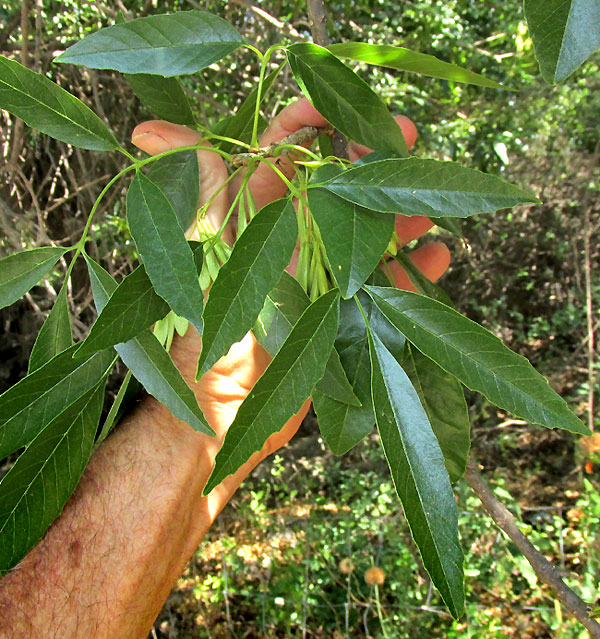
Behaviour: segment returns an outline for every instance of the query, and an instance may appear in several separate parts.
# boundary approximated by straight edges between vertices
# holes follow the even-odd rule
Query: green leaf
[[[453,617],[457,619],[464,613],[463,557],[458,538],[458,511],[441,450],[417,394],[400,365],[373,331],[369,331],[369,336],[372,371],[372,395],[378,429],[394,483],[413,536],[422,557],[424,565]]]
[[[276,285],[268,294],[253,331],[257,341],[274,357],[302,314],[310,304],[310,300],[298,282],[285,271]],[[340,402],[361,406],[360,402],[354,393],[342,366],[337,351],[333,348],[329,357],[323,378],[317,384],[315,388]]]
[[[298,412],[310,395],[317,381],[323,376],[328,354],[331,350],[338,326],[339,316],[339,294],[336,289],[319,298],[308,307],[268,367],[239,408],[233,423],[228,430],[222,447],[215,460],[215,466],[203,494],[208,493],[249,459],[253,453],[260,450],[270,435],[278,432],[293,415]]]
[[[348,67],[326,49],[311,43],[298,43],[287,47],[288,59],[296,80],[304,94],[309,98],[315,107],[327,120],[347,137],[376,150],[384,150],[404,156],[408,156],[408,150],[401,130],[388,110],[386,106],[367,84]]]
[[[344,42],[331,45],[326,48],[336,56],[379,66],[417,73],[431,77],[457,82],[492,88],[503,89],[503,86],[478,74],[456,65],[444,62],[434,56],[412,51],[403,47],[355,42]]]
[[[417,291],[440,302],[448,306],[455,307],[449,296],[438,286],[430,280],[421,272],[404,252],[400,249],[394,259],[403,267],[412,283],[415,287]]]
[[[73,353],[77,346],[75,345],[59,354],[42,366],[22,379],[0,396],[0,460],[27,444],[56,417],[104,379],[117,360],[112,350],[102,351],[83,361],[72,357]]]
[[[90,457],[103,404],[104,384],[99,384],[88,391],[77,401],[53,419],[35,438],[0,482],[0,574],[5,573],[16,564],[36,545],[51,524],[58,516],[77,485]]]
[[[148,16],[108,27],[91,34],[73,45],[55,59],[56,62],[71,63],[99,69],[112,69],[125,73],[147,73],[168,77],[195,73],[233,52],[244,43],[242,36],[226,21],[214,15],[198,11],[181,11],[173,14]]]
[[[30,355],[28,373],[32,373],[46,363],[56,355],[70,347],[73,343],[67,291],[67,287],[64,283],[51,310],[39,332]]]
[[[147,330],[128,342],[114,347],[127,367],[148,392],[165,405],[176,418],[186,422],[196,430],[211,435],[215,434],[211,427],[207,424],[193,392],[186,382],[168,354],[151,332]],[[116,282],[101,266],[86,256],[93,294],[97,309],[101,313],[117,286]]]
[[[580,434],[589,434],[587,427],[570,411],[565,401],[552,390],[545,378],[538,373],[525,358],[511,351],[493,334],[448,306],[418,294],[405,291],[367,286],[365,288],[385,317],[402,332],[412,344],[442,368],[456,377],[470,389],[481,393],[491,402],[525,420],[551,428],[559,428]]]
[[[0,260],[0,308],[4,308],[18,300],[45,276],[51,270],[61,257],[72,249],[57,247],[42,247],[34,249],[16,253]]]
[[[195,119],[187,97],[178,79],[174,77],[166,78],[145,73],[136,73],[134,74],[125,74],[125,78],[140,101],[151,113],[160,119],[177,124],[186,125],[195,125]]]
[[[344,455],[372,431],[375,421],[371,396],[370,378],[371,374],[367,335],[364,320],[354,300],[341,301],[340,314],[340,326],[335,342],[335,346],[352,389],[362,405],[359,407],[339,402],[323,393],[320,388],[313,393],[313,403],[321,433],[334,455]],[[382,338],[398,359],[403,359],[405,342],[404,337],[388,323],[378,310],[370,298],[363,292],[359,292],[358,296],[372,326],[376,326]]]
[[[169,313],[169,306],[154,290],[143,265],[139,265],[132,273],[125,277],[112,294],[91,329],[87,337],[80,345],[73,357],[87,357],[93,353],[127,341],[133,338]]]
[[[479,213],[491,212],[523,203],[538,203],[537,199],[531,194],[494,176],[464,167],[456,163],[414,158],[392,158],[359,165],[349,169],[321,183],[311,180],[311,185],[321,187],[351,202],[376,211],[412,216],[417,215],[444,217],[466,217]]]
[[[525,0],[524,7],[536,54],[544,79],[551,84],[555,84],[565,79],[572,73],[595,51],[600,48],[600,0]]]
[[[202,322],[203,294],[198,282],[198,276],[193,254],[174,210],[166,196],[158,186],[138,171],[128,190],[126,204],[129,227],[146,270],[155,290],[169,305],[176,314],[187,319],[202,333]]]
[[[203,344],[198,365],[197,379],[211,368],[215,362],[227,353],[232,344],[240,340],[254,325],[263,307],[267,294],[277,283],[290,260],[297,241],[297,223],[294,207],[290,199],[280,199],[267,205],[257,213],[235,244],[230,258],[221,268],[217,278],[210,290],[203,316],[204,320]]]
[[[408,357],[403,361],[403,366],[417,393],[441,448],[446,468],[453,483],[459,480],[465,472],[470,448],[470,420],[462,386],[455,377],[446,372],[430,359],[417,350],[408,348]]]
[[[119,145],[115,137],[100,118],[80,100],[63,89],[42,74],[34,72],[17,62],[0,55],[0,107],[23,120],[30,126],[56,139],[78,147],[92,150],[105,151],[117,149]]]
[[[245,143],[250,144],[252,136],[254,116],[257,98],[261,102],[266,94],[270,89],[274,81],[279,73],[280,69],[275,69],[264,78],[264,79],[259,99],[258,87],[251,92],[237,110],[235,114],[227,120],[226,124],[222,130],[217,132],[220,135],[234,139]],[[226,152],[230,152],[234,149],[235,145],[229,142],[224,142],[219,143],[220,149]]]
[[[342,297],[347,299],[354,295],[377,266],[390,242],[395,226],[394,217],[383,213],[377,213],[348,201],[324,189],[310,189],[307,194],[312,215],[318,226],[326,251],[332,273],[340,289]],[[316,170],[314,179],[319,180],[320,170]]]
[[[190,150],[176,153],[163,157],[151,163],[146,175],[163,193],[168,199],[176,214],[183,231],[187,231],[195,219],[198,206],[200,185],[198,160],[196,151]]]
[[[464,233],[462,227],[461,221],[455,218],[449,217],[435,217],[431,216],[430,219],[433,223],[439,227],[460,238],[464,238]]]

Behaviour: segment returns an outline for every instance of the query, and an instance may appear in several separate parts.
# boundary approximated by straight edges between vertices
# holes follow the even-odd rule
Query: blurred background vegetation
[[[452,250],[454,263],[442,283],[461,311],[501,336],[510,347],[528,357],[587,423],[600,422],[591,400],[598,389],[599,360],[593,338],[598,329],[600,230],[600,78],[598,53],[564,84],[552,88],[541,81],[519,0],[329,0],[331,38],[401,45],[469,68],[504,84],[509,91],[483,89],[382,69],[357,67],[394,113],[405,113],[417,123],[420,135],[414,154],[452,160],[502,176],[537,193],[544,204],[464,222],[464,240],[439,231]],[[449,619],[418,561],[374,434],[343,459],[335,458],[322,445],[314,419],[308,418],[291,446],[261,468],[247,482],[191,562],[156,623],[151,636],[167,638],[274,637],[558,637],[584,637],[588,634],[564,616],[515,548],[492,524],[464,483],[457,486],[463,546],[467,556],[468,615],[458,623]],[[582,473],[582,466],[595,452],[595,439],[583,450],[569,433],[549,431],[515,420],[476,396],[470,401],[474,452],[499,496],[518,513],[523,528],[584,599],[594,605],[599,594],[600,508],[598,472]],[[126,144],[134,125],[150,117],[120,74],[51,63],[55,55],[75,40],[115,21],[119,9],[128,17],[199,8],[225,17],[256,47],[311,38],[304,1],[119,0],[112,2],[0,1],[0,52],[44,73],[89,104]],[[121,168],[123,156],[81,151],[36,133],[0,111],[0,256],[47,243],[72,244],[78,239],[92,203],[106,180]],[[66,264],[61,263],[46,284],[35,287],[23,300],[0,312],[0,392],[24,376],[34,338],[58,292]],[[255,85],[259,66],[251,53],[243,50],[184,83],[199,119],[210,126],[232,113]],[[129,272],[135,255],[122,212],[126,181],[105,199],[93,227],[96,246],[91,253],[116,275]],[[83,263],[74,270],[69,297],[76,337],[82,337],[94,313]],[[271,92],[263,113],[267,120],[299,93],[286,71]],[[365,568],[380,565],[387,577],[377,593],[362,580]]]

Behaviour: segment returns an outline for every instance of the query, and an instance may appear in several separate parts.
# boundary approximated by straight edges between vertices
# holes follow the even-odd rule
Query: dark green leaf
[[[77,346],[75,345],[54,357],[50,361],[22,379],[0,396],[0,460],[26,445],[44,428],[67,408],[100,382],[114,365],[116,358],[112,350],[100,352],[85,360],[72,358],[73,353]]]
[[[318,226],[326,251],[331,270],[344,298],[351,298],[363,284],[378,264],[388,246],[394,230],[395,217],[382,213],[377,213],[348,201],[324,189],[310,189],[307,194],[312,215]],[[316,171],[314,180],[319,180],[319,171]]]
[[[358,407],[336,401],[318,390],[313,393],[313,405],[318,418],[319,428],[325,440],[334,454],[341,455],[347,452],[371,432],[375,421],[372,402],[370,381],[371,373],[367,334],[363,318],[354,300],[341,302],[340,315],[340,326],[335,342],[335,346],[352,389],[363,406]],[[399,360],[403,359],[405,341],[403,336],[387,322],[367,295],[359,291],[358,296],[372,326],[376,327],[385,342]]]
[[[402,364],[405,370],[419,396],[422,405],[426,413],[444,456],[444,460],[451,482],[457,482],[464,474],[470,449],[470,420],[462,386],[457,379],[442,369],[434,362],[415,349],[408,348],[409,354]]]
[[[253,130],[253,124],[257,98],[258,98],[258,88],[255,88],[247,97],[237,110],[235,115],[228,119],[226,124],[221,131],[217,132],[220,135],[234,139],[245,143],[250,144]],[[264,79],[260,96],[260,102],[271,87],[280,70],[276,69],[269,74]],[[234,149],[235,145],[229,142],[221,142],[220,147],[223,151],[230,152]]]
[[[163,157],[151,163],[146,175],[165,195],[173,207],[183,231],[187,231],[195,219],[198,206],[200,185],[198,160],[196,151],[190,150],[180,152]]]
[[[400,250],[395,257],[396,261],[403,267],[412,283],[415,287],[417,291],[430,297],[448,306],[454,307],[454,304],[447,294],[438,286],[426,277],[414,264],[404,252]]]
[[[91,34],[73,45],[54,60],[58,62],[71,63],[99,69],[113,69],[125,73],[147,73],[168,77],[195,73],[233,52],[244,43],[242,36],[226,21],[214,15],[198,11],[181,11],[173,14],[148,16],[108,27]]]
[[[73,343],[66,284],[63,284],[54,304],[37,337],[30,356],[28,373],[32,373],[59,353],[70,347]]]
[[[195,395],[183,378],[169,355],[148,329],[127,343],[117,345],[115,349],[125,364],[148,392],[165,405],[175,417],[189,424],[195,429],[214,436],[214,432],[207,423],[198,405]],[[118,285],[111,276],[98,264],[86,256],[93,294],[97,308],[100,314]]]
[[[59,247],[42,247],[13,254],[0,260],[0,308],[4,308],[18,300],[45,276],[49,272],[62,256],[71,250]]]
[[[310,300],[298,282],[285,271],[276,286],[269,293],[253,330],[258,342],[274,357],[304,311],[310,305]],[[361,406],[360,402],[354,393],[341,364],[338,352],[333,348],[329,357],[323,378],[316,384],[316,389],[341,402]]]
[[[464,233],[462,228],[461,221],[455,218],[449,217],[437,217],[431,216],[430,219],[434,224],[456,236],[462,238],[464,237]]]
[[[456,65],[444,62],[434,56],[412,51],[405,48],[396,46],[354,42],[344,42],[331,45],[327,47],[333,54],[341,58],[346,58],[366,63],[415,73],[440,79],[486,87],[502,89],[503,86],[478,74]]]
[[[93,353],[127,341],[135,337],[155,322],[166,316],[169,312],[169,306],[154,290],[143,265],[140,265],[119,284],[102,310],[86,338],[75,353],[75,357],[87,357]]]
[[[176,314],[187,319],[202,333],[202,322],[203,294],[198,282],[198,277],[193,254],[175,212],[168,199],[158,186],[138,171],[129,188],[127,195],[127,218],[131,232],[148,275],[156,291],[169,305]]]
[[[287,48],[288,60],[299,86],[315,107],[326,119],[347,137],[373,149],[389,151],[407,157],[408,151],[402,132],[385,105],[369,86],[348,67],[326,49],[311,43],[297,43]]]
[[[99,384],[87,392],[78,400],[52,420],[35,438],[0,482],[0,574],[4,573],[18,563],[40,540],[50,525],[58,516],[77,485],[90,457],[103,403],[104,384]]]
[[[0,55],[0,107],[23,120],[30,126],[54,138],[75,146],[92,150],[104,151],[117,149],[119,145],[115,137],[100,118],[80,100],[50,80],[42,74],[34,72],[15,61],[10,60]]]
[[[402,368],[373,331],[369,335],[372,370],[372,392],[377,424],[383,447],[397,492],[425,567],[453,617],[458,619],[464,612],[463,557],[458,538],[458,511],[441,450],[417,394]]]
[[[126,74],[125,78],[142,104],[154,115],[160,119],[170,122],[183,125],[195,125],[195,119],[186,95],[178,79],[174,77],[166,78],[159,76],[142,73]]]
[[[240,340],[254,325],[263,307],[267,294],[277,283],[291,258],[297,240],[297,222],[293,205],[290,199],[280,199],[266,206],[256,214],[234,246],[231,256],[220,270],[217,278],[210,290],[203,317],[204,321],[203,345],[198,365],[198,378],[211,368],[215,362],[227,353],[232,344]]]
[[[366,286],[367,290],[385,317],[405,335],[407,339],[426,355],[472,390],[480,392],[491,402],[523,419],[549,427],[565,429],[578,434],[589,434],[587,427],[570,411],[565,401],[552,390],[548,383],[531,365],[525,358],[511,351],[494,335],[476,323],[463,316],[453,309],[425,296],[406,291]]]
[[[539,202],[533,195],[494,176],[464,167],[456,163],[414,158],[390,158],[353,167],[321,183],[312,180],[313,186],[319,186],[355,204],[381,212],[444,217],[466,217],[479,213],[491,212],[521,203]]]
[[[239,408],[233,423],[227,432],[223,445],[216,458],[215,466],[203,494],[208,493],[229,475],[235,472],[255,452],[260,450],[270,435],[278,432],[293,415],[298,412],[310,395],[317,381],[323,376],[328,354],[332,348],[339,321],[339,293],[335,289],[319,298],[308,307],[268,367]]]
[[[600,0],[525,0],[524,7],[536,54],[544,79],[552,85],[565,79],[573,72],[595,51],[600,48]]]

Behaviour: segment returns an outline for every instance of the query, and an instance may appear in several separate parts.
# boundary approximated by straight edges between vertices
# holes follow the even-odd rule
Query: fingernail
[[[142,150],[152,155],[155,155],[170,150],[172,147],[166,140],[152,131],[149,131],[135,136],[131,139],[133,144]]]

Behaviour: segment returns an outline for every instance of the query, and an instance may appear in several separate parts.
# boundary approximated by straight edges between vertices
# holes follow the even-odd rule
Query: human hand
[[[222,358],[197,382],[193,382],[196,362],[201,346],[199,337],[191,327],[185,338],[174,342],[171,351],[173,357],[194,390],[205,416],[218,435],[215,439],[198,434],[210,468],[240,404],[268,365],[270,357],[250,334],[233,346],[227,356]],[[229,189],[220,189],[227,177],[227,168],[218,154],[208,150],[198,150],[201,189],[199,207],[207,202],[217,193],[206,212],[206,219],[215,230],[220,227],[241,182],[241,175],[231,182]],[[185,127],[160,121],[150,121],[137,126],[132,135],[133,144],[152,155],[176,148],[195,144],[202,138],[198,133]],[[306,99],[301,99],[282,110],[262,136],[259,144],[262,148],[284,138],[305,126],[324,127],[328,123]],[[213,492],[226,501],[245,476],[263,459],[289,441],[297,430],[310,405],[308,400],[300,411],[280,431],[269,438],[261,451],[257,452],[245,465]],[[250,179],[249,184],[257,209],[285,195],[287,186],[268,165],[261,163]],[[431,243],[412,252],[410,258],[429,279],[435,281],[445,272],[449,263],[449,251],[442,243]],[[427,218],[396,216],[396,232],[402,245],[424,235],[433,225]],[[409,290],[414,289],[406,273],[398,263],[390,262],[390,271],[398,287]],[[402,115],[396,118],[410,149],[417,137],[415,125]],[[351,142],[348,148],[350,159],[354,161],[369,152],[368,148]],[[231,243],[235,240],[235,218],[228,225],[222,237]],[[295,170],[288,159],[280,158],[279,167],[290,178]],[[298,254],[296,249],[289,269],[294,272]],[[191,229],[190,239],[194,239],[195,230]]]

